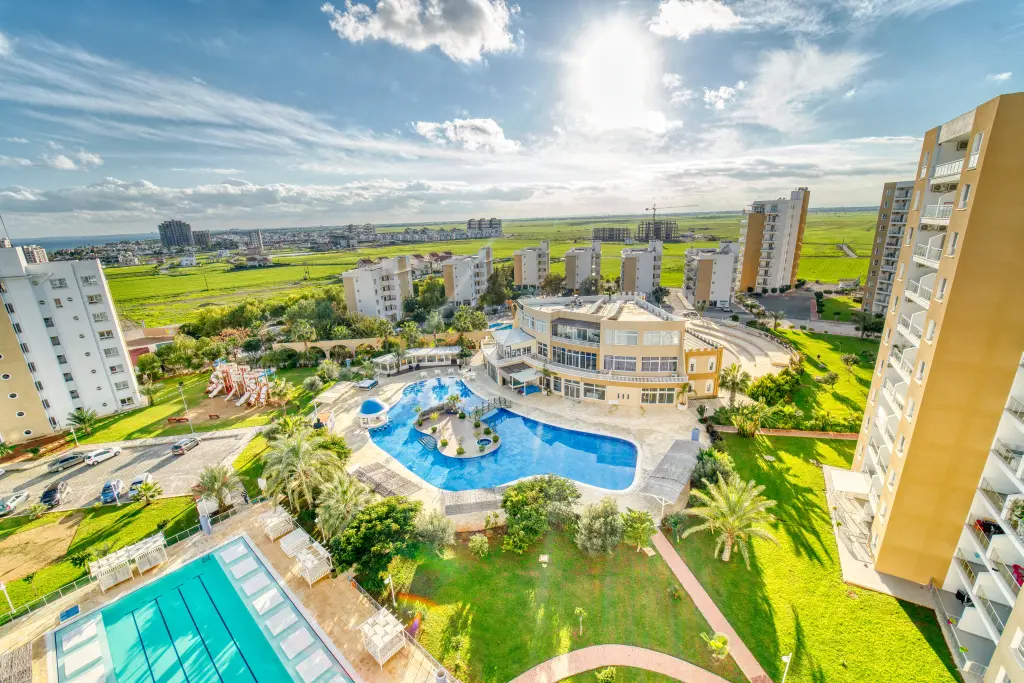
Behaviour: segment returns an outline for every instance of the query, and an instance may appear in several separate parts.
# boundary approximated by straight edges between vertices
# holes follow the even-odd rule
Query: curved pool
[[[449,458],[434,450],[429,450],[418,441],[423,435],[414,428],[416,406],[425,407],[443,402],[448,395],[458,393],[463,399],[465,407],[470,409],[483,403],[460,379],[439,378],[414,383],[404,389],[402,397],[388,412],[389,424],[371,431],[371,438],[378,446],[428,483],[445,490],[457,491],[500,486],[530,475],[553,474],[605,489],[620,490],[628,488],[634,480],[638,451],[632,443],[622,439],[561,428],[531,419],[500,408],[485,421],[500,437],[501,448],[489,455],[464,459]]]

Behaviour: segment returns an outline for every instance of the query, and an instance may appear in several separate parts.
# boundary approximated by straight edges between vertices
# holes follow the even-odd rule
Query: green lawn
[[[64,558],[38,570],[28,580],[24,579],[7,581],[7,589],[13,604],[17,607],[87,575],[87,567],[74,567],[68,558],[82,552],[107,546],[112,551],[136,542],[157,532],[159,523],[166,522],[164,533],[169,536],[197,525],[198,518],[193,500],[189,497],[162,498],[147,506],[135,503],[120,506],[112,505],[86,509]],[[45,523],[54,523],[68,513],[54,513],[43,518]],[[21,533],[37,526],[37,520],[21,527]]]
[[[188,423],[168,423],[166,418],[182,416],[184,412],[177,385],[179,381],[184,383],[183,392],[190,409],[194,409],[205,397],[205,391],[209,378],[209,370],[154,383],[160,388],[151,406],[117,414],[101,419],[90,436],[79,435],[80,443],[102,443],[122,440],[187,434],[191,431]],[[264,410],[235,418],[209,420],[204,415],[192,420],[196,431],[209,431],[241,427],[264,425],[282,413],[281,407],[269,407]],[[300,386],[305,378],[315,373],[315,368],[299,368],[279,371],[278,375]],[[303,389],[296,400],[289,404],[289,412],[305,412],[314,396]],[[223,402],[219,397],[213,401]]]
[[[732,659],[720,664],[714,664],[699,634],[710,629],[685,592],[681,600],[672,600],[667,591],[678,583],[660,556],[648,557],[623,546],[610,557],[586,558],[563,534],[552,532],[522,556],[499,551],[497,539],[492,539],[492,553],[482,561],[471,556],[462,542],[448,560],[426,551],[394,568],[397,584],[411,587],[402,595],[401,606],[410,613],[419,612],[424,616],[418,637],[428,650],[450,668],[456,659],[449,646],[452,636],[463,635],[469,640],[462,657],[470,669],[466,682],[502,683],[554,656],[589,645],[611,643],[638,645],[677,656],[736,682],[745,680]],[[630,676],[619,680],[656,682],[665,679],[639,672],[629,672]],[[583,636],[579,638],[575,607],[587,609]],[[540,554],[549,553],[552,562],[544,569],[537,561]]]
[[[863,414],[870,386],[872,373],[880,342],[876,339],[864,340],[852,337],[779,329],[778,334],[792,343],[804,355],[806,372],[801,376],[802,384],[794,396],[795,405],[805,413],[805,419],[809,419],[815,410],[828,410],[837,418],[853,414],[859,416]],[[829,371],[835,371],[841,377],[832,390],[814,381],[814,377],[823,375]],[[860,361],[849,373],[841,361],[841,355],[849,353],[859,355]]]
[[[247,492],[251,497],[261,494],[257,480],[262,475],[263,467],[263,461],[262,456],[269,446],[267,439],[262,435],[256,435],[246,446],[233,463],[233,467],[245,486]]]
[[[801,256],[798,271],[798,276],[811,282],[819,281],[823,283],[836,283],[841,279],[851,279],[860,277],[863,283],[866,278],[870,259],[866,257],[861,258],[812,256]]]
[[[933,611],[843,583],[824,492],[823,472],[809,460],[840,467],[849,467],[855,446],[854,441],[831,441],[781,437],[748,439],[726,435],[725,446],[735,461],[738,474],[766,486],[764,495],[779,502],[775,509],[778,522],[772,530],[780,545],[754,541],[749,572],[737,554],[729,565],[713,558],[713,540],[702,532],[676,544],[679,552],[770,676],[779,682],[784,666],[779,657],[796,651],[786,683],[872,682],[877,683],[952,683],[959,680]],[[768,463],[762,456],[771,454],[777,461]]]
[[[642,681],[645,683],[666,683],[679,680],[671,677],[631,667],[613,667],[616,671],[616,683],[632,683],[636,681]],[[596,672],[608,667],[601,667],[599,669],[563,679],[562,678],[560,683],[596,683],[597,679]]]
[[[68,512],[51,512],[34,519],[27,515],[22,515],[3,518],[0,522],[0,541],[16,534],[25,532],[35,528],[55,523],[59,521],[69,514]]]
[[[852,313],[861,310],[861,304],[854,301],[852,297],[846,296],[828,296],[823,299],[824,311],[818,315],[821,320],[833,321],[838,319],[834,315],[839,314],[838,320],[844,322],[850,322]]]

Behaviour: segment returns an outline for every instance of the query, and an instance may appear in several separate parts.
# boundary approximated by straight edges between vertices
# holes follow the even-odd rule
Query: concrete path
[[[730,646],[730,653],[746,677],[753,683],[771,683],[771,680],[711,598],[662,532],[658,531],[653,538],[653,545],[663,558],[714,631],[728,635]]]
[[[659,673],[687,683],[728,683],[722,677],[682,660],[648,649],[624,645],[611,644],[591,646],[555,657],[533,668],[513,679],[511,683],[552,683],[580,673],[609,666],[638,668]]]

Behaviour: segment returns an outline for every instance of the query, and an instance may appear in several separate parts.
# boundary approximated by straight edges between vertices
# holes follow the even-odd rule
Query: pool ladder
[[[423,435],[418,439],[421,444],[429,450],[437,450],[437,442],[435,438],[431,436],[427,435]]]

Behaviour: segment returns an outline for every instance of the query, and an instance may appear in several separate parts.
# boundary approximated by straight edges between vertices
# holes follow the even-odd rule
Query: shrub
[[[616,669],[613,667],[608,667],[595,673],[595,679],[597,683],[615,683],[616,679]]]
[[[805,325],[800,325],[799,328],[800,330],[805,331],[807,330],[807,326]]]
[[[492,438],[493,443],[497,444],[499,441],[499,436],[495,433]]]
[[[477,420],[474,420],[474,428],[478,428],[481,426],[481,422],[479,419],[475,419]]]
[[[503,540],[503,550],[522,554],[547,531],[551,524],[568,531],[575,531],[576,514],[573,508],[581,494],[573,481],[551,475],[547,475],[514,484],[504,491],[502,505],[506,515],[506,533]]]
[[[623,521],[615,501],[609,497],[605,497],[599,503],[588,505],[584,509],[579,522],[575,540],[577,545],[585,554],[593,556],[602,553],[611,554],[615,548],[623,541]]]
[[[706,489],[709,483],[715,483],[720,474],[724,480],[728,480],[735,476],[735,466],[730,456],[725,452],[712,448],[699,450],[697,463],[691,475],[691,487],[695,489]]]
[[[464,455],[465,453],[465,449],[461,446],[460,445],[457,449],[457,455]]]
[[[791,398],[793,393],[799,385],[799,377],[791,370],[785,369],[776,374],[766,374],[754,381],[746,394],[755,401],[760,401],[770,406],[778,403],[787,398]]]
[[[492,431],[490,427],[485,427],[483,431],[484,434],[486,435],[490,435]]]
[[[431,427],[431,433],[436,433],[437,429],[437,427],[438,426],[434,425],[432,426]]]
[[[440,442],[440,446],[443,448],[447,447],[448,443],[449,443],[447,439],[442,439]]]
[[[478,533],[470,537],[468,545],[471,553],[481,559],[489,554],[489,540],[486,535]]]
[[[683,594],[679,586],[674,585],[669,587],[669,595],[672,600],[678,601],[682,599]]]
[[[740,318],[738,314],[731,314],[730,319],[734,322],[739,322]]]
[[[662,520],[662,526],[672,534],[677,542],[680,540],[681,534],[686,527],[688,519],[686,515],[683,511],[677,511],[665,516]]]
[[[323,381],[318,375],[313,375],[306,378],[303,382],[303,388],[307,391],[313,394],[317,394],[321,392],[324,386]]]
[[[483,453],[485,451],[486,447],[485,445],[481,444],[479,446],[479,452]]]
[[[464,420],[466,417],[466,413],[464,412],[459,412],[458,417],[460,419]]]
[[[451,519],[438,510],[434,510],[426,515],[420,514],[416,526],[416,532],[419,540],[433,549],[439,554],[443,556],[445,549],[455,544],[455,526]]]

